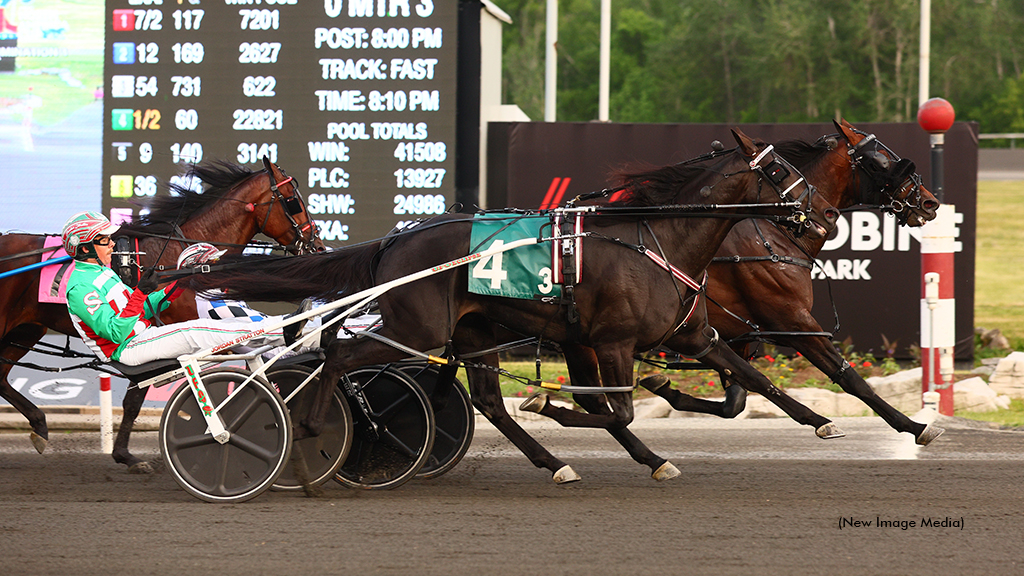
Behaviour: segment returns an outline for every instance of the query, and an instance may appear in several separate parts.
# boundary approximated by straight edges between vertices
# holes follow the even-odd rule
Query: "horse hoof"
[[[663,374],[656,374],[639,379],[638,385],[653,393],[655,393],[670,382],[669,378]]]
[[[540,414],[543,409],[548,403],[548,396],[539,392],[536,392],[522,402],[519,408],[522,411]]]
[[[553,474],[553,480],[558,485],[576,482],[581,480],[581,478],[569,465],[565,465]]]
[[[929,424],[916,439],[916,444],[923,446],[927,445],[944,433],[945,429]]]
[[[40,454],[44,453],[48,445],[48,440],[34,432],[30,432],[30,440],[36,450]]]
[[[140,461],[128,467],[128,474],[136,474],[145,475],[154,474],[156,470],[155,469],[152,464],[146,461]]]
[[[845,434],[838,426],[831,422],[830,422],[818,428],[815,433],[820,439],[829,439],[845,437]]]
[[[680,475],[682,473],[670,462],[666,461],[652,474],[652,478],[660,482],[674,478]]]

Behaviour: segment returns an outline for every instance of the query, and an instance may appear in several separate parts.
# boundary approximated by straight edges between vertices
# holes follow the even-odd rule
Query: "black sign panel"
[[[167,193],[161,183],[168,181],[195,188],[201,184],[183,179],[189,163],[217,159],[260,168],[259,159],[267,155],[297,180],[326,243],[336,245],[379,237],[400,222],[442,212],[454,201],[455,173],[457,3],[423,0],[107,0],[104,137],[104,212],[131,217],[135,199]]]
[[[735,145],[727,124],[490,123],[488,135],[488,206],[555,207],[577,195],[607,188],[609,175],[617,169],[660,166],[682,161],[710,151],[712,140],[720,140],[728,149]],[[841,324],[835,339],[850,339],[857,350],[885,356],[883,342],[896,342],[896,357],[909,357],[909,346],[920,343],[921,280],[919,230],[897,226],[894,219],[873,210],[844,213],[842,221],[818,257],[821,267],[814,272],[815,294],[815,315],[823,329],[831,331],[835,324],[833,301]],[[973,332],[975,236],[978,154],[976,123],[955,123],[945,137],[945,202],[953,204],[963,219],[958,228],[959,251],[955,254],[956,334],[956,358],[965,360],[973,355]],[[856,124],[857,128],[874,134],[901,157],[913,160],[927,187],[931,185],[929,136],[915,123],[897,124]],[[751,124],[739,126],[746,134],[770,142],[796,138],[811,142],[823,135],[837,132],[830,124]]]

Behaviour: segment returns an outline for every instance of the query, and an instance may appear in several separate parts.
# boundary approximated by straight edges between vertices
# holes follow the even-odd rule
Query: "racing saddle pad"
[[[67,283],[74,268],[74,260],[40,268],[38,299],[40,303],[66,304],[66,297]],[[43,253],[42,261],[65,256],[66,254],[63,248],[61,236],[46,236],[43,248],[54,248],[54,250]]]
[[[524,246],[483,258],[470,265],[468,276],[468,289],[471,293],[522,299],[535,299],[551,297],[561,297],[561,286],[556,283],[552,271],[552,246],[547,242]],[[472,223],[470,246],[474,253],[498,247],[508,243],[530,237],[541,238],[544,226],[550,231],[550,218],[546,216],[528,216],[497,213],[477,214]]]

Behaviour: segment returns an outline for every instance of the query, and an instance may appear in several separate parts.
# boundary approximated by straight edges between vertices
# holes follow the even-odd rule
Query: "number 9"
[[[147,164],[152,160],[153,154],[153,148],[151,144],[146,142],[140,144],[139,148],[140,160],[142,163]]]

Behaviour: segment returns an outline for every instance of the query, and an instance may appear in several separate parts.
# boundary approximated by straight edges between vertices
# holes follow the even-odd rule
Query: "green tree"
[[[918,88],[919,0],[859,0],[855,2],[822,2],[818,0],[612,0],[611,91],[610,114],[613,121],[640,122],[788,122],[823,121],[840,115],[854,121],[912,121],[916,116]],[[958,110],[958,119],[979,120],[986,131],[1010,130],[1024,113],[1020,82],[1024,65],[1024,3],[1017,0],[932,0],[931,94],[949,99]],[[558,120],[587,122],[597,117],[598,93],[600,0],[559,0],[558,91]],[[505,33],[505,97],[536,119],[543,117],[545,0],[498,0],[514,18],[513,33]]]

